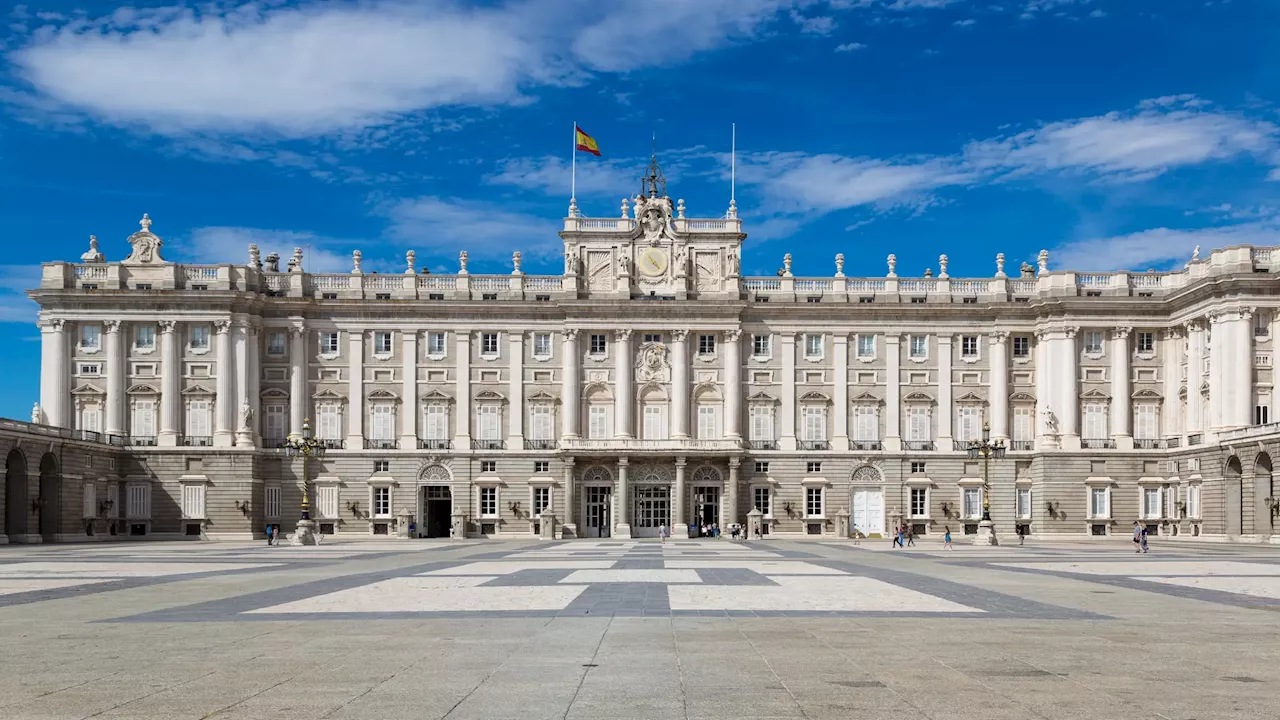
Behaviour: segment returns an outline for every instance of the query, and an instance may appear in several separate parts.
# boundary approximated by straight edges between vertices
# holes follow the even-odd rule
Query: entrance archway
[[[60,514],[60,475],[56,458],[50,453],[45,453],[40,460],[39,509],[38,521],[39,525],[39,533],[46,542],[52,542],[59,530],[58,521]]]
[[[419,519],[418,526],[421,537],[430,538],[449,538],[452,524],[453,502],[451,488],[452,476],[446,468],[440,465],[432,465],[423,469],[419,474]]]
[[[10,542],[22,542],[27,531],[28,505],[28,481],[26,459],[21,451],[14,449],[8,453],[6,460],[5,489],[5,530]]]
[[[1269,454],[1261,451],[1255,459],[1253,485],[1253,505],[1255,509],[1254,530],[1255,534],[1272,534],[1273,520],[1267,498],[1275,497],[1272,476],[1273,467]]]
[[[1238,457],[1234,456],[1229,457],[1224,467],[1224,501],[1225,517],[1224,534],[1231,536],[1240,536],[1243,531],[1243,509],[1242,464]]]

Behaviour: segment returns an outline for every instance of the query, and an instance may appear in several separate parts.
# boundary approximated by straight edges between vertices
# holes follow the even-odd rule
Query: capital
[[[682,343],[686,341],[690,332],[685,329],[672,330],[672,337],[675,342]]]
[[[626,328],[622,328],[614,331],[616,341],[621,342],[628,342],[632,336],[633,332],[631,329]]]
[[[1070,326],[1063,328],[1063,333],[1067,339],[1074,339],[1077,335],[1079,331],[1079,327]]]
[[[103,324],[104,328],[107,333],[114,333],[119,332],[122,324],[121,320],[110,319],[112,320],[105,320]]]
[[[157,324],[160,332],[165,334],[174,332],[177,324],[175,320],[160,320]]]
[[[742,332],[740,329],[734,328],[724,332],[725,341],[730,343],[737,342],[741,339]]]
[[[572,341],[576,341],[579,335],[580,331],[578,328],[569,328],[564,330],[564,335],[565,339]]]
[[[65,320],[59,318],[42,320],[36,324],[43,330],[41,331],[47,330],[53,332],[62,332],[65,325]]]
[[[297,323],[289,326],[288,331],[289,329],[290,334],[296,337],[300,337],[306,333],[307,329],[305,325],[301,323]]]
[[[1118,340],[1127,340],[1132,331],[1132,327],[1118,327],[1113,329],[1113,337]]]
[[[216,334],[224,334],[230,331],[231,325],[231,321],[227,319],[220,319],[214,321],[212,324]]]
[[[1001,330],[992,332],[989,336],[989,339],[992,344],[1004,344],[1008,339],[1010,334],[1006,331]]]

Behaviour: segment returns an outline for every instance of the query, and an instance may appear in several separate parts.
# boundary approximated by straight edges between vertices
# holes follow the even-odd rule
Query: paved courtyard
[[[0,719],[46,718],[458,718],[895,718],[1266,719],[1280,717],[1280,553],[1273,547],[1155,544],[1150,555],[1136,556],[1124,541],[942,550],[935,541],[896,551],[885,542],[598,541],[562,542],[351,541],[303,548],[213,542],[0,547]]]

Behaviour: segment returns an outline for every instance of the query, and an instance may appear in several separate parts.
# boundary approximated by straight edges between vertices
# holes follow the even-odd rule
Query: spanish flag
[[[596,141],[579,127],[575,125],[576,139],[576,150],[589,153],[598,157],[601,155]]]

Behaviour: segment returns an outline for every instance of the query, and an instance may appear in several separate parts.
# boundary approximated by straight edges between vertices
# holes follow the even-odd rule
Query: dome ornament
[[[105,262],[105,258],[99,250],[97,237],[90,234],[89,241],[89,250],[80,256],[81,262],[86,263],[101,263]]]

